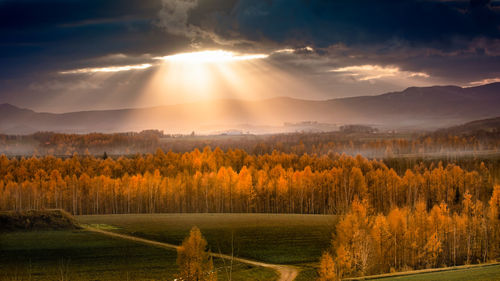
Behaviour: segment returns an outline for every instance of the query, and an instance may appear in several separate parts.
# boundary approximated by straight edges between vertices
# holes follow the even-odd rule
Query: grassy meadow
[[[129,234],[153,240],[176,244],[180,244],[187,235],[192,226],[198,226],[208,242],[211,251],[229,254],[233,251],[235,256],[276,264],[288,264],[296,266],[302,270],[295,281],[314,280],[317,276],[316,267],[323,251],[329,246],[338,217],[329,215],[268,214],[136,214],[134,215],[106,215],[76,216],[77,220],[83,224],[89,224],[117,232]]]
[[[336,222],[336,216],[320,215],[270,214],[137,214],[132,215],[104,215],[76,216],[77,220],[83,224],[111,226],[111,231],[129,234],[153,240],[175,244],[181,244],[193,226],[199,227],[205,237],[212,252],[221,252],[229,255],[233,251],[235,256],[276,264],[297,264],[317,262],[323,251],[330,243]]]
[[[323,250],[328,247],[337,220],[336,216],[316,215],[245,214],[142,214],[140,215],[105,215],[77,216],[76,220],[81,224],[88,224],[105,230],[128,234],[153,240],[175,244],[180,244],[194,225],[198,226],[207,240],[211,251],[229,254],[233,251],[235,256],[271,263],[292,264],[304,269],[296,280],[309,280],[316,277],[315,267]],[[0,233],[0,280],[173,280],[178,271],[175,251],[158,248],[129,241],[113,238],[83,230],[52,230],[50,231],[23,231]],[[272,269],[258,268],[239,263],[233,263],[232,280],[275,280],[278,276]],[[214,259],[215,265],[218,270],[220,280],[228,280],[228,261]]]
[[[0,233],[0,280],[133,280],[174,280],[178,270],[176,263],[177,253],[173,250],[167,250],[120,239],[116,239],[82,230],[60,230],[56,231],[44,231]],[[251,267],[245,264],[235,263],[233,267],[232,280],[276,280],[277,274],[271,269]],[[225,265],[221,260],[217,259],[213,261],[218,271],[219,280],[228,280]]]
[[[233,251],[236,256],[272,263],[288,264],[296,266],[302,270],[296,281],[314,280],[317,276],[316,269],[321,252],[328,247],[338,217],[323,215],[242,214],[143,214],[139,215],[106,215],[76,216],[77,221],[81,224],[86,224],[106,230],[179,245],[194,225],[198,226],[207,240],[211,251],[229,254]],[[53,230],[49,231],[14,232],[0,233],[0,280],[174,280],[178,269],[176,263],[176,252],[120,239],[113,238],[83,230]],[[487,266],[401,276],[378,277],[379,280],[500,280],[500,264]],[[271,269],[253,267],[236,262],[233,266],[232,280],[276,280],[277,274]],[[214,262],[219,274],[219,280],[228,280],[228,262],[216,258]]]

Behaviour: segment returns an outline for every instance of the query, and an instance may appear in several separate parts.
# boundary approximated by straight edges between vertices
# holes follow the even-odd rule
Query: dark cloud
[[[410,71],[422,71],[446,80],[450,83],[465,84],[481,77],[498,75],[500,56],[500,1],[476,0],[466,1],[412,0],[403,1],[383,0],[379,1],[367,0],[312,1],[298,0],[272,0],[266,1],[241,0],[225,2],[225,6],[218,1],[202,1],[194,8],[189,11],[189,18],[186,25],[211,34],[222,42],[226,40],[238,48],[254,49],[290,47],[299,48],[306,46],[313,46],[316,53],[324,56],[317,64],[324,65],[325,57],[343,55],[336,52],[331,52],[330,46],[343,45],[350,56],[336,62],[347,64],[365,64],[369,63],[385,65],[394,64]],[[238,45],[238,40],[244,44]],[[310,62],[310,58],[303,59]]]
[[[95,0],[47,0],[43,1],[39,0],[5,0],[0,2],[0,29],[4,30],[13,28],[17,30],[39,28],[50,26],[84,23],[86,20],[90,25],[92,21],[101,20],[107,20],[124,18],[128,17],[141,18],[149,18],[157,12],[160,6],[157,0],[144,0],[140,1],[140,5],[135,0],[109,0],[105,1]]]
[[[306,44],[318,47],[327,47],[334,44],[341,43],[350,45],[375,44],[400,40],[416,46],[422,45],[443,48],[454,48],[454,38],[470,39],[479,37],[500,38],[500,10],[496,2],[477,0],[471,2],[457,1],[430,1],[414,0],[402,1],[384,0],[380,1],[366,0],[353,1],[349,0],[331,1],[280,0],[268,1],[240,0],[230,9],[215,8],[211,11],[206,5],[201,5],[192,10],[191,24],[195,24],[228,39],[247,39],[257,42],[267,41],[298,46]]]
[[[419,0],[397,1],[390,0],[374,1],[369,0],[347,1],[323,1],[281,0],[267,1],[239,0],[230,9],[226,6],[216,5],[199,5],[191,10],[188,24],[193,25],[227,39],[244,39],[254,41],[256,45],[271,42],[299,47],[310,45],[323,48],[340,43],[352,46],[360,46],[401,42],[409,46],[420,47],[432,47],[448,50],[466,47],[462,44],[457,44],[459,38],[463,42],[475,38],[500,38],[500,3],[487,1],[425,1]]]
[[[109,0],[105,1],[95,0],[31,1],[15,0],[15,1],[0,1],[0,64],[10,66],[0,70],[0,78],[13,77],[41,72],[56,71],[88,64],[87,60],[98,57],[120,53],[135,56],[149,53],[158,55],[167,52],[184,48],[188,40],[182,37],[169,35],[152,23],[157,20],[157,14],[161,7],[160,1],[154,0],[135,1],[129,0]]]

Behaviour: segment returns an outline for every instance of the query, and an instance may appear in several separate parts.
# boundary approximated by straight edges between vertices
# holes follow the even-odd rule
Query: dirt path
[[[211,256],[231,260],[231,258],[235,261],[255,266],[270,268],[278,272],[280,275],[279,281],[292,281],[297,277],[299,270],[291,266],[271,264],[250,260],[242,258],[234,257],[227,255],[215,253],[211,253]],[[94,232],[109,236],[133,241],[154,246],[162,248],[171,249],[176,249],[180,246],[177,245],[150,240],[134,236],[112,232],[88,226],[84,226],[84,229]]]

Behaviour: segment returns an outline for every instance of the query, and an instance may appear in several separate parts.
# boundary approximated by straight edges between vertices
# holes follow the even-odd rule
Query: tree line
[[[213,148],[218,147],[224,150],[235,149],[241,149],[253,154],[269,154],[276,150],[282,152],[298,154],[314,154],[343,153],[351,155],[361,154],[371,158],[393,157],[399,155],[410,155],[438,153],[450,157],[462,152],[470,153],[480,151],[500,151],[500,132],[477,132],[466,134],[454,133],[450,131],[430,133],[363,133],[335,132],[313,133],[292,133],[269,135],[257,135],[245,134],[234,136],[223,135],[213,136],[170,135],[157,130],[147,130],[138,133],[132,132],[107,134],[101,133],[79,134],[68,134],[48,132],[41,132],[25,136],[0,135],[0,153],[8,153],[12,155],[23,155],[35,153],[41,155],[56,155],[70,157],[74,153],[83,154],[87,152],[94,155],[101,155],[105,152],[112,155],[119,155],[139,153],[153,153],[159,148],[165,151],[187,152],[209,146]]]
[[[0,155],[0,210],[18,210],[52,208],[62,208],[74,214],[154,213],[167,212],[217,212],[329,214],[344,214],[348,212],[354,199],[365,200],[374,211],[387,214],[396,207],[413,209],[422,201],[429,210],[435,205],[444,202],[452,212],[459,209],[465,194],[470,194],[473,202],[487,203],[493,191],[493,180],[488,168],[482,162],[469,171],[454,164],[444,166],[440,163],[428,165],[421,164],[399,173],[380,161],[335,154],[321,155],[301,155],[275,152],[271,154],[253,155],[240,150],[229,150],[225,152],[217,148],[213,151],[207,147],[202,151],[196,150],[185,153],[164,152],[159,150],[154,154],[102,159],[87,155],[83,156],[75,155],[70,158],[58,158],[51,156],[23,158],[10,158]]]

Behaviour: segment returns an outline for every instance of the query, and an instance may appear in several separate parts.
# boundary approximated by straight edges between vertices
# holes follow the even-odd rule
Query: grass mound
[[[65,211],[57,209],[53,210],[42,210],[16,211],[0,212],[0,232],[15,231],[19,231],[26,230],[24,231],[41,230],[57,230],[78,229],[79,227],[72,215]]]

